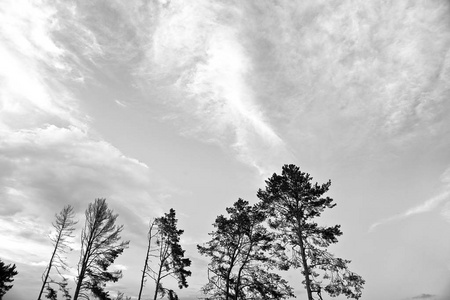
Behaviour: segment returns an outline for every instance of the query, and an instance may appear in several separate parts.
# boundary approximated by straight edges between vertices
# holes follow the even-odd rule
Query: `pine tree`
[[[128,248],[129,241],[121,242],[120,234],[123,229],[123,225],[116,227],[117,214],[113,214],[113,210],[109,209],[105,199],[95,199],[94,203],[89,204],[88,208],[85,213],[86,219],[84,228],[82,232],[81,241],[82,246],[80,260],[78,266],[78,274],[75,293],[73,299],[76,300],[81,297],[89,300],[88,293],[91,293],[101,299],[109,299],[109,294],[104,289],[106,282],[117,282],[122,276],[122,270],[108,271],[108,267],[113,264],[116,258],[123,253],[124,249]]]
[[[2,299],[2,298],[6,293],[6,292],[10,290],[13,286],[11,283],[15,280],[12,278],[18,274],[17,270],[16,272],[16,268],[15,264],[13,265],[7,265],[2,261],[0,259],[0,300]]]
[[[282,175],[273,174],[266,182],[266,190],[259,190],[257,195],[262,202],[261,206],[267,211],[270,226],[278,232],[280,241],[289,246],[292,250],[291,266],[295,268],[301,268],[304,279],[304,283],[309,300],[313,300],[313,292],[321,299],[321,292],[325,291],[331,296],[337,296],[343,294],[349,298],[357,299],[361,296],[363,286],[365,282],[362,277],[348,270],[347,266],[350,261],[335,257],[327,251],[327,247],[338,241],[337,237],[342,235],[339,225],[329,227],[319,226],[315,221],[325,209],[334,207],[333,199],[323,196],[329,189],[331,181],[320,185],[317,183],[313,184],[310,175],[303,172],[295,165],[285,165],[282,169]]]
[[[191,260],[184,257],[185,250],[183,250],[180,244],[180,237],[184,231],[177,228],[177,222],[175,210],[171,208],[169,212],[162,217],[156,219],[154,223],[156,234],[149,233],[149,246],[147,256],[155,257],[157,261],[157,267],[151,267],[147,263],[146,274],[154,280],[155,284],[154,300],[158,299],[158,296],[163,297],[167,295],[170,299],[178,300],[178,297],[173,289],[165,288],[162,284],[163,280],[169,276],[176,279],[178,283],[178,288],[183,288],[188,286],[187,277],[191,276],[191,271],[185,269],[191,265]],[[155,247],[154,251],[150,250],[151,243],[151,238],[155,238]]]
[[[203,246],[197,246],[200,254],[210,257],[211,261],[208,270],[208,282],[203,289],[208,299],[224,299],[228,300],[247,299],[282,299],[293,296],[292,289],[281,276],[270,271],[275,267],[283,268],[284,264],[283,248],[274,241],[274,235],[267,230],[264,226],[265,215],[258,207],[249,205],[247,201],[240,199],[227,209],[228,217],[221,215],[217,217],[213,225],[216,230],[209,234],[213,237]]]

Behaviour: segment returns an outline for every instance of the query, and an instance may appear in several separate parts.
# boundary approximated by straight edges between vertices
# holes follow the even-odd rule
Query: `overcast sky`
[[[125,277],[110,288],[137,297],[144,256],[148,221],[173,207],[185,232],[182,243],[193,262],[189,288],[180,292],[181,299],[196,299],[207,280],[206,267],[208,261],[197,254],[196,245],[207,241],[215,218],[240,197],[255,203],[257,189],[265,186],[264,180],[287,163],[294,163],[321,183],[332,179],[330,193],[338,205],[321,217],[324,224],[341,224],[344,235],[330,251],[353,262],[349,266],[366,280],[363,300],[450,299],[450,3],[446,1],[336,1],[202,0],[52,1],[0,0],[0,260],[16,264],[19,273],[4,300],[28,300],[38,296],[41,277],[53,248],[47,236],[56,213],[69,203],[76,208],[79,230],[84,223],[84,211],[95,198],[106,198],[110,208],[119,214],[118,223],[126,225],[122,237],[132,242],[117,262]],[[299,270],[285,275],[296,289],[297,299],[306,299]],[[69,261],[75,276],[80,243],[76,238]],[[154,293],[152,284],[143,289],[148,298]]]

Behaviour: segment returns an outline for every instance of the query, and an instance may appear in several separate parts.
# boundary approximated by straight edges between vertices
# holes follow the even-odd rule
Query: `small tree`
[[[89,300],[88,292],[101,299],[109,299],[109,294],[104,289],[106,282],[117,282],[122,276],[122,270],[108,271],[108,267],[113,264],[115,260],[129,245],[129,241],[121,242],[120,234],[123,229],[123,225],[117,227],[115,224],[118,214],[113,214],[113,210],[109,209],[105,199],[95,199],[94,203],[89,204],[88,208],[85,213],[86,219],[84,228],[81,237],[81,254],[78,266],[78,274],[74,296],[74,300],[77,300],[79,296]]]
[[[283,252],[284,248],[274,242],[274,235],[263,226],[265,215],[259,208],[250,206],[247,201],[240,199],[231,207],[226,209],[230,217],[219,215],[214,223],[215,231],[211,232],[212,239],[203,246],[197,246],[200,253],[211,258],[208,270],[208,282],[203,289],[204,294],[210,295],[205,299],[283,299],[293,296],[291,287],[277,274],[269,271],[275,266],[286,268]]]
[[[70,299],[67,289],[67,279],[61,274],[61,270],[67,270],[67,264],[61,255],[72,250],[68,244],[67,239],[71,238],[77,222],[73,220],[75,214],[72,206],[66,205],[58,215],[55,215],[56,219],[55,223],[51,223],[55,229],[54,235],[50,237],[54,247],[50,260],[43,274],[42,279],[43,283],[38,298],[40,300],[45,287],[47,287],[47,298],[52,299],[56,299],[56,292],[50,285],[51,283],[55,283],[59,286],[66,298]],[[58,274],[64,278],[62,282],[55,281],[49,276],[52,268],[56,270]]]
[[[145,273],[142,277],[141,282],[141,288],[145,278],[145,274],[152,278],[155,282],[154,300],[158,299],[158,295],[163,298],[166,294],[169,299],[177,300],[178,298],[174,290],[166,288],[162,285],[162,281],[169,276],[177,280],[179,288],[187,287],[187,277],[191,276],[191,271],[185,269],[191,265],[191,260],[184,257],[185,250],[183,250],[180,244],[180,237],[184,231],[177,229],[177,221],[174,209],[170,209],[169,213],[167,213],[162,217],[155,219],[150,228],[148,236],[148,246],[146,260],[144,267]],[[158,262],[156,268],[152,268],[148,263],[149,256],[155,257]],[[155,249],[150,249],[153,237],[155,240]]]
[[[5,295],[7,291],[8,291],[14,286],[11,283],[15,280],[12,278],[18,274],[17,270],[16,272],[16,268],[15,264],[13,265],[7,265],[2,261],[0,259],[0,300],[1,300],[4,295]]]
[[[309,174],[301,172],[296,165],[285,165],[282,169],[282,175],[273,174],[266,182],[266,190],[259,190],[257,195],[262,202],[262,207],[268,212],[270,226],[278,231],[280,240],[284,243],[291,246],[292,252],[291,266],[301,268],[305,279],[303,282],[306,288],[309,300],[313,300],[313,292],[321,299],[322,290],[326,291],[330,296],[337,296],[343,294],[350,298],[358,299],[361,295],[364,282],[361,276],[348,270],[347,264],[351,261],[333,257],[327,250],[328,246],[338,241],[337,237],[341,235],[340,225],[329,227],[321,227],[313,220],[321,215],[325,208],[334,208],[333,199],[326,197],[322,197],[329,189],[331,182],[320,185],[318,183],[312,184],[312,178]],[[328,280],[326,285],[320,278],[320,274],[324,280]]]

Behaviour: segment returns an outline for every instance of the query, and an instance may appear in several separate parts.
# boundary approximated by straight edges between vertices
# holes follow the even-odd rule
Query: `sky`
[[[74,206],[78,223],[68,260],[71,267],[69,277],[74,278],[80,250],[79,234],[84,223],[84,211],[95,198],[106,198],[109,207],[119,214],[117,224],[124,224],[123,240],[130,240],[130,247],[116,261],[115,268],[123,270],[124,278],[108,287],[113,295],[119,290],[136,300],[145,253],[148,222],[174,207],[183,233],[182,244],[192,262],[188,288],[179,291],[180,299],[196,299],[207,280],[207,259],[197,254],[196,245],[208,241],[214,220],[240,197],[256,204],[256,192],[271,174],[281,172],[282,165],[293,163],[320,183],[332,180],[329,196],[338,204],[319,219],[324,224],[341,224],[344,235],[330,250],[337,256],[352,260],[349,268],[366,279],[362,300],[450,299],[450,71],[450,1],[355,1],[183,0],[102,0],[93,1],[51,0],[0,0],[0,260],[16,264],[19,273],[4,300],[25,300],[38,295],[43,272],[53,249],[48,237],[54,217],[67,203]],[[307,299],[299,270],[283,274],[294,287],[298,299]],[[144,297],[151,298],[153,285],[144,287]]]

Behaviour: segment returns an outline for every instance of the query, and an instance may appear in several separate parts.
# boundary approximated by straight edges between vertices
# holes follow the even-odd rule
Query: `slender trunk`
[[[244,265],[245,267],[246,262],[245,260],[240,268],[238,272],[236,283],[235,290],[234,300],[236,300],[238,299],[238,295],[240,286],[242,272]]]
[[[230,286],[230,278],[232,267],[230,264],[230,268],[227,273],[226,284],[226,289],[225,300],[229,300],[229,296],[230,292],[229,294]]]
[[[76,288],[74,293],[73,300],[77,300],[78,298],[82,283],[84,279],[90,255],[91,255],[90,250],[91,252],[92,243],[94,242],[93,237],[93,233],[91,233],[91,235],[88,241],[87,248],[86,246],[86,251],[83,258],[82,263],[81,269],[78,278]]]
[[[138,300],[140,300],[141,299],[142,291],[144,283],[146,271],[147,269],[149,256],[151,243],[151,234],[153,226],[153,224],[150,228],[149,233],[149,238],[148,245],[145,262],[143,271],[142,272],[141,282],[140,287],[138,298]]]
[[[48,279],[49,274],[51,270],[54,257],[56,253],[61,236],[62,231],[60,231],[58,235],[58,237],[56,241],[54,250],[52,254],[44,280],[38,297],[38,300],[40,300],[44,289]]]
[[[236,253],[237,249],[234,249],[232,254],[231,257],[230,265],[229,269],[227,273],[226,284],[226,291],[225,300],[229,300],[230,296],[230,277],[236,258]],[[240,243],[241,237],[239,237],[238,245]]]
[[[248,261],[249,256],[252,249],[252,243],[250,243],[249,249],[243,262],[242,263],[241,267],[239,268],[236,285],[235,290],[235,300],[238,300],[238,293],[241,281],[241,278],[242,272]]]
[[[156,282],[156,286],[154,296],[154,300],[158,299],[157,298],[158,293],[158,289],[160,282],[161,275],[162,271],[163,263],[161,262],[158,273],[158,276]]]
[[[83,282],[86,270],[86,266],[87,262],[86,263],[84,259],[83,261],[83,264],[79,275],[78,278],[77,285],[74,293],[73,300],[77,300],[78,298],[82,283]]]
[[[314,300],[312,295],[311,286],[311,281],[309,275],[309,269],[306,257],[306,253],[303,241],[303,236],[302,234],[300,220],[297,221],[298,229],[297,228],[298,232],[297,231],[299,242],[300,250],[302,259],[302,263],[304,271],[305,282],[308,298],[308,300]]]

